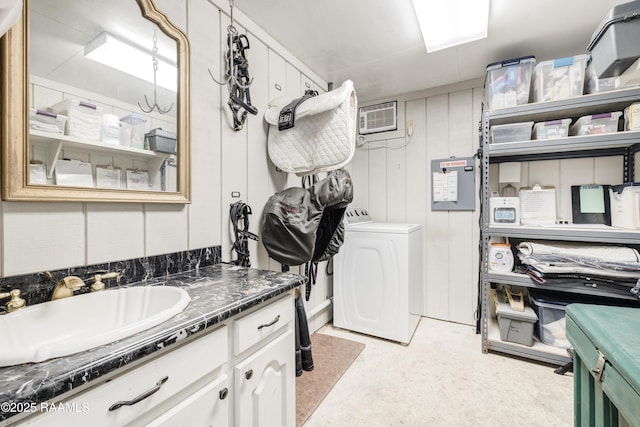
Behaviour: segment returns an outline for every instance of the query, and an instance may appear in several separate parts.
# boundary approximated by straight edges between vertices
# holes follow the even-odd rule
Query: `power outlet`
[[[406,131],[408,136],[411,137],[413,134],[415,126],[415,120],[408,120],[406,124]]]

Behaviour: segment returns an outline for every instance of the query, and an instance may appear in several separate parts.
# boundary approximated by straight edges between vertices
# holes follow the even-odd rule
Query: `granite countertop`
[[[294,274],[220,264],[137,283],[128,286],[151,285],[176,286],[185,289],[192,299],[184,311],[159,325],[121,340],[83,352],[39,363],[25,364],[0,368],[0,403],[17,402],[40,404],[88,383],[166,347],[181,341],[187,337],[223,321],[228,318],[305,283],[307,278]],[[0,422],[18,413],[0,410]]]

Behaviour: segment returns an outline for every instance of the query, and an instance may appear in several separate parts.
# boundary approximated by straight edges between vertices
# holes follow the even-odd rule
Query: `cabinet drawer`
[[[244,317],[239,319],[234,322],[234,354],[237,355],[264,339],[287,326],[293,320],[294,310],[293,298],[290,294],[285,297]]]
[[[66,410],[59,412],[49,412],[24,420],[30,425],[40,426],[63,425],[68,427],[93,425],[122,426],[151,411],[163,411],[167,409],[158,405],[222,365],[227,361],[228,347],[226,326],[187,343],[163,355],[153,359],[114,378],[60,402],[56,402],[56,407],[63,405]],[[136,404],[120,406],[116,409],[109,410],[115,403],[131,401],[155,388],[158,390]]]
[[[229,426],[229,403],[231,399],[229,395],[229,383],[227,375],[222,376],[204,386],[182,401],[178,403],[159,417],[144,426],[149,427],[192,426],[211,426],[222,427]]]

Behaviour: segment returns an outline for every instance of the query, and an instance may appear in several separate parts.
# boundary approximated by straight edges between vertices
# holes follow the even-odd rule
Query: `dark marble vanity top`
[[[181,287],[189,293],[191,301],[184,311],[165,322],[152,328],[116,342],[84,352],[43,362],[0,368],[0,403],[19,402],[38,405],[88,383],[166,347],[181,341],[230,317],[305,283],[305,277],[294,274],[240,267],[224,264],[219,264],[191,271],[179,273],[130,285],[160,285]],[[0,408],[0,422],[18,413]]]

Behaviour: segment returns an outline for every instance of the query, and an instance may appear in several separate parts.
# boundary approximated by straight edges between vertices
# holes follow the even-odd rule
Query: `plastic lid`
[[[611,381],[612,386],[617,388],[614,384],[626,383],[638,393],[640,392],[640,336],[637,332],[637,325],[640,319],[640,310],[633,308],[575,305],[568,308],[567,315],[573,321],[568,323],[567,334],[570,341],[574,346],[578,354],[587,349],[596,348],[603,354],[608,364],[605,373],[611,366],[611,371],[616,371],[622,379],[616,382]],[[588,339],[588,344],[576,343],[573,330],[582,332]],[[638,396],[629,392],[629,396]]]
[[[587,47],[587,51],[591,52],[600,39],[607,31],[610,26],[620,22],[624,22],[635,19],[640,18],[640,0],[636,0],[634,1],[618,5],[610,9],[608,14],[600,24],[592,36],[590,43]]]
[[[506,317],[511,319],[522,320],[527,321],[532,323],[538,320],[538,317],[531,307],[526,306],[524,311],[513,310],[508,303],[500,302],[496,310],[497,315]]]
[[[148,122],[147,121],[147,119],[141,116],[135,114],[131,114],[121,118],[120,120],[126,123],[133,125],[135,125]]]
[[[535,63],[535,56],[524,56],[526,57],[521,57],[502,61],[498,62],[490,63],[486,68],[485,81],[482,87],[486,87],[486,81],[489,74],[487,73],[490,71],[501,68],[530,62],[533,64]]]
[[[526,56],[507,60],[491,63],[487,66],[487,70],[492,69],[503,67],[520,64],[521,63],[530,62],[535,61],[535,56]]]
[[[491,246],[503,247],[507,247],[509,248],[512,246],[508,243],[500,242],[493,242],[492,241]]]
[[[609,188],[612,192],[620,194],[625,188],[632,187],[640,187],[640,182],[627,182],[629,183],[625,183],[617,185],[611,185]]]
[[[570,119],[559,119],[555,120],[552,120],[543,122],[539,122],[534,125],[538,127],[545,126],[550,126],[562,124],[566,123],[567,121],[569,122],[572,120]]]

